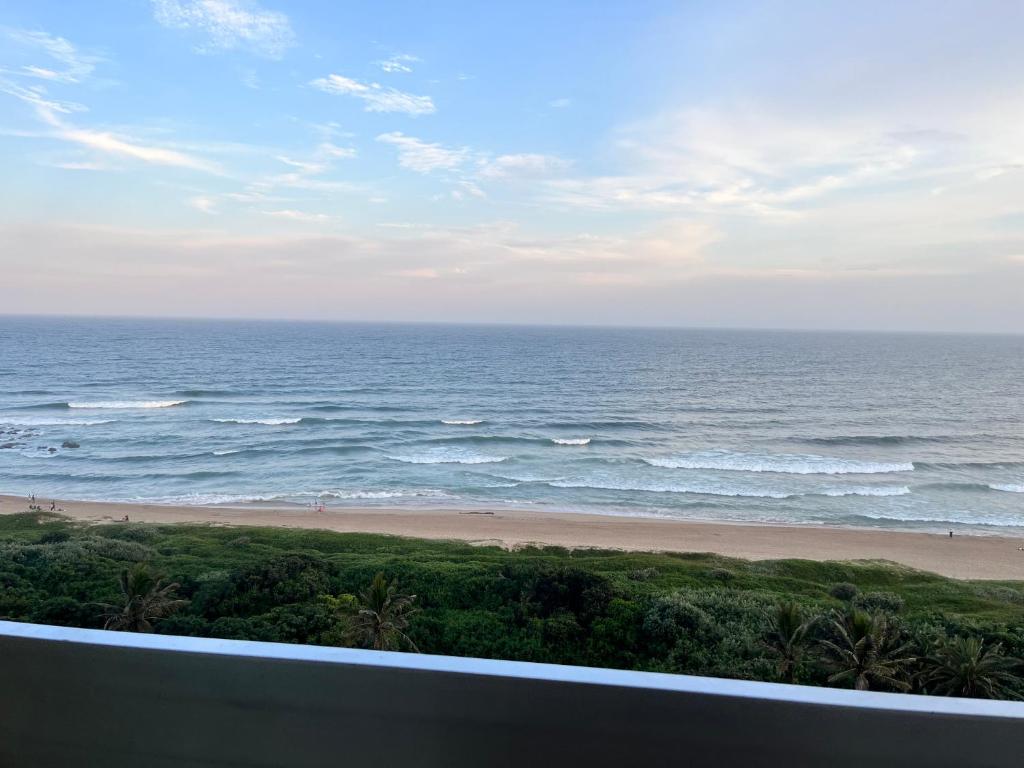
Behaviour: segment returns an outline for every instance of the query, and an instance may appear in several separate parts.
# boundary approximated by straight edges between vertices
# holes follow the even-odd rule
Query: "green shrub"
[[[848,582],[841,582],[832,585],[829,590],[829,594],[835,598],[847,602],[852,601],[857,595],[859,591],[856,585]]]
[[[871,613],[878,612],[898,613],[903,610],[905,603],[903,598],[891,592],[868,592],[855,597],[853,601],[855,606]]]

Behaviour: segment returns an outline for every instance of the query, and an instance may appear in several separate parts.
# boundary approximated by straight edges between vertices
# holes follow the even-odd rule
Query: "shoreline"
[[[504,546],[544,545],[646,552],[706,552],[748,560],[803,559],[823,561],[884,560],[958,579],[1024,580],[1024,538],[992,535],[954,535],[907,531],[678,520],[649,517],[631,517],[569,512],[541,512],[517,509],[336,507],[320,514],[306,507],[238,506],[198,506],[57,500],[58,512],[81,522],[115,522],[127,515],[132,522],[175,524],[201,524],[318,529],[339,532],[373,533]],[[0,514],[28,511],[27,498],[0,494]],[[38,505],[48,512],[50,500],[39,497]]]

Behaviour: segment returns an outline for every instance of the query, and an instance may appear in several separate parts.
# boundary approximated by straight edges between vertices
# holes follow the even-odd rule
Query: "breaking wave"
[[[909,462],[868,462],[812,455],[782,454],[768,455],[722,451],[707,451],[660,459],[644,459],[647,464],[664,468],[756,472],[805,475],[816,474],[875,474],[913,471],[914,465]]]
[[[300,418],[279,418],[257,419],[214,418],[210,420],[219,423],[225,423],[249,425],[257,424],[262,425],[275,426],[296,424],[303,420]]]
[[[1024,493],[1024,484],[990,484],[988,487],[996,491],[1015,493]]]
[[[882,486],[880,487],[861,487],[839,488],[822,491],[818,495],[830,497],[857,496],[879,497],[898,496],[906,495],[911,493],[911,489],[906,486]]]
[[[477,464],[496,463],[504,461],[509,457],[494,456],[478,453],[464,449],[454,448],[447,448],[427,451],[420,453],[390,455],[386,458],[396,461],[413,464]]]
[[[552,438],[551,442],[557,445],[564,446],[584,446],[590,444],[592,438]]]
[[[636,491],[656,493],[690,494],[735,497],[742,497],[780,499],[792,498],[799,495],[785,492],[697,483],[684,485],[672,484],[617,482],[606,482],[599,480],[558,480],[546,482],[551,487],[567,489],[590,489],[620,491]]]
[[[151,400],[149,401],[107,401],[85,402],[67,402],[66,407],[73,409],[154,409],[165,408],[183,405],[189,401],[185,400]]]

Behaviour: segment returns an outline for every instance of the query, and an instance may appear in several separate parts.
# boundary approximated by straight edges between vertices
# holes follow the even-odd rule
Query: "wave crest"
[[[300,418],[283,418],[251,419],[219,418],[215,418],[210,420],[219,423],[224,423],[250,425],[257,424],[271,426],[276,426],[296,424],[303,420]]]
[[[707,451],[660,459],[643,459],[650,465],[663,468],[755,472],[807,475],[818,474],[877,474],[913,471],[914,465],[909,462],[869,462],[812,455],[786,454],[765,455],[722,451]]]
[[[911,489],[906,486],[881,486],[879,487],[861,487],[839,488],[822,491],[820,495],[831,497],[857,496],[878,497],[898,496],[911,494]]]
[[[551,487],[567,489],[589,489],[619,491],[637,491],[655,493],[689,494],[734,497],[742,497],[780,499],[792,498],[799,495],[785,492],[703,484],[678,485],[672,484],[617,482],[606,482],[598,480],[557,480],[546,483]]]
[[[68,402],[66,407],[74,409],[155,409],[173,407],[183,405],[189,401],[185,400],[152,400],[150,401],[106,401],[84,402]]]
[[[552,438],[550,441],[556,445],[565,446],[584,446],[590,444],[592,438]]]
[[[496,463],[505,461],[508,457],[481,454],[463,449],[451,448],[447,449],[432,450],[414,454],[404,454],[390,455],[386,458],[396,461],[413,464],[477,464]]]
[[[996,491],[1015,493],[1024,493],[1024,484],[990,484],[988,487]]]

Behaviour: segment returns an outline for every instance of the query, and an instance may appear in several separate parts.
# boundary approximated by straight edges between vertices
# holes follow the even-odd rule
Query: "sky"
[[[506,2],[285,2],[281,0],[101,0],[0,2],[0,313],[19,313],[784,328],[1024,332],[1024,2],[731,2],[546,0]]]

